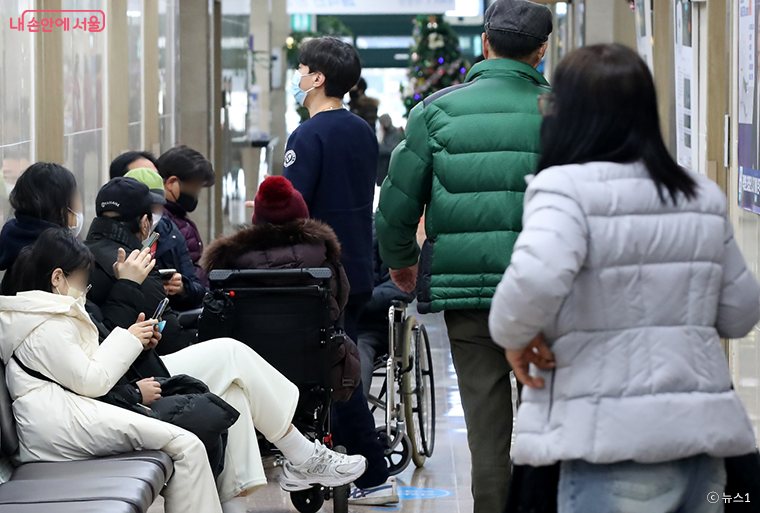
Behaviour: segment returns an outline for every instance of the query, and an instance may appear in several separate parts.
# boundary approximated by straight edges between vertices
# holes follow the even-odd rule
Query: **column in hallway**
[[[251,0],[250,17],[250,33],[253,43],[253,51],[251,67],[252,72],[247,85],[256,88],[258,97],[258,127],[262,138],[272,136],[270,93],[271,81],[270,65],[271,47],[271,8],[269,0]],[[266,150],[248,146],[242,149],[242,156],[246,187],[246,199],[251,199],[255,196],[260,178],[259,173],[259,168],[261,153]]]
[[[290,18],[287,13],[286,2],[272,2],[271,34],[272,60],[272,87],[270,99],[270,106],[272,114],[271,132],[273,137],[279,137],[279,142],[274,151],[273,168],[269,174],[282,174],[284,151],[287,137],[286,122],[286,96],[289,92],[285,82],[286,72],[288,65],[284,48],[290,26]]]
[[[143,72],[141,75],[143,96],[141,145],[144,150],[153,152],[155,154],[160,154],[159,110],[159,91],[160,87],[159,78],[159,11],[158,0],[143,0],[142,10],[143,14],[142,34],[143,40],[142,65]]]
[[[211,45],[211,19],[208,2],[200,1],[185,1],[179,3],[179,76],[177,110],[177,142],[188,146],[202,153],[204,157],[213,162],[211,127],[213,117],[211,111],[213,85],[211,81],[212,66]],[[191,216],[198,226],[204,243],[208,243],[212,238],[213,202],[213,189],[204,189],[200,196],[198,206]]]
[[[64,164],[64,93],[61,78],[63,74],[63,48],[61,31],[54,31],[50,34],[41,32],[35,33],[34,56],[34,83],[35,89],[34,96],[34,114],[35,118],[33,135],[34,161],[43,161]],[[61,0],[40,0],[37,9],[46,10],[61,10]]]

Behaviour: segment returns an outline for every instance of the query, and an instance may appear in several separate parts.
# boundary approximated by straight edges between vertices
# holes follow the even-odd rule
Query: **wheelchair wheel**
[[[414,389],[414,394],[416,398],[416,415],[418,422],[422,448],[421,452],[427,457],[431,457],[434,449],[435,441],[436,408],[435,397],[435,384],[433,372],[431,352],[428,334],[424,325],[420,325],[416,340],[418,346],[413,370],[415,374],[416,383]]]
[[[348,513],[348,501],[350,493],[350,484],[333,488],[332,491],[333,509],[333,513]],[[336,446],[334,450],[345,455],[346,449],[341,446]]]
[[[391,450],[390,447],[392,441],[387,439],[386,430],[386,426],[381,426],[377,428],[377,432],[385,447],[384,451],[389,473],[392,476],[398,475],[407,468],[412,459],[412,453],[411,442],[407,434],[403,432],[399,434],[397,427],[392,428],[392,436],[395,438],[400,435],[401,439],[396,447]]]
[[[291,501],[295,508],[301,513],[317,513],[322,508],[325,499],[324,496],[323,488],[319,486],[315,486],[306,490],[303,490],[290,493]]]
[[[420,417],[416,414],[419,409],[418,399],[416,391],[418,387],[415,365],[418,360],[418,355],[420,348],[419,324],[416,318],[410,316],[406,320],[403,327],[402,349],[404,369],[401,378],[401,390],[405,421],[408,435],[411,441],[412,449],[412,459],[416,467],[420,468],[424,465],[426,457],[422,437],[422,427],[420,423]]]

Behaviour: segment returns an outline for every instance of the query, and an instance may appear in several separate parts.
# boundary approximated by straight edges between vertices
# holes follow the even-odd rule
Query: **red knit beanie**
[[[282,176],[271,176],[263,181],[255,198],[254,211],[252,222],[264,221],[273,224],[283,224],[300,218],[309,218],[308,208],[300,192],[294,189],[290,181]]]

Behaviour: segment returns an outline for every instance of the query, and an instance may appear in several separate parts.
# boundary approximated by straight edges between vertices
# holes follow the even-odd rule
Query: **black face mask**
[[[353,100],[357,100],[359,97],[359,91],[357,90],[350,90],[349,93],[351,99]]]
[[[177,204],[181,207],[187,212],[193,212],[197,207],[199,198],[184,192],[180,192],[180,194],[176,201]]]

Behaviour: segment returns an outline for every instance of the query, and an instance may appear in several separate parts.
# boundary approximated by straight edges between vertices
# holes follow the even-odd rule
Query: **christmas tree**
[[[443,20],[443,16],[418,16],[414,23],[415,27],[413,34],[416,41],[410,58],[409,83],[403,91],[405,106],[408,115],[412,108],[428,96],[444,88],[463,82],[469,65],[462,59],[458,36],[451,26]]]

